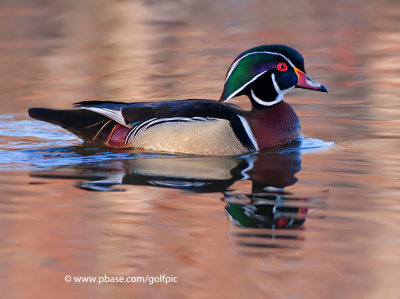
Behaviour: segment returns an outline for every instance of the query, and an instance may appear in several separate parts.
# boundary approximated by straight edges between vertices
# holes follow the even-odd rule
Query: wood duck
[[[105,101],[87,101],[76,103],[74,110],[57,110],[42,108],[29,108],[29,116],[58,125],[70,131],[87,142],[104,144],[108,146],[134,148],[154,152],[166,152],[205,155],[237,155],[259,151],[289,143],[302,136],[299,119],[291,107],[283,101],[283,95],[297,87],[326,92],[326,87],[312,80],[306,74],[302,55],[293,48],[283,45],[265,45],[250,49],[242,53],[234,60],[227,73],[223,91],[219,100],[192,99],[166,102],[141,102],[129,103]],[[226,102],[239,95],[245,95],[251,100],[252,108],[249,112]]]

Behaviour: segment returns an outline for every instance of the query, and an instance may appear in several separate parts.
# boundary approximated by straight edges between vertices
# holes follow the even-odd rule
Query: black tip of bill
[[[326,86],[322,85],[318,88],[319,91],[328,93],[328,90]]]

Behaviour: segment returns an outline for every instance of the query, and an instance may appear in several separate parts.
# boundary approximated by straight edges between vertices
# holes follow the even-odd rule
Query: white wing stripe
[[[120,110],[115,110],[106,108],[90,107],[82,107],[82,109],[92,111],[99,114],[107,117],[115,121],[124,126],[128,126],[127,125],[124,120],[124,119]]]

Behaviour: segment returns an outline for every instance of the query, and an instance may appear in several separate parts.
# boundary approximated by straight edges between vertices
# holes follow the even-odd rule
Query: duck
[[[73,104],[75,109],[62,110],[43,108],[31,108],[27,111],[30,117],[60,126],[76,135],[85,142],[120,148],[129,148],[156,153],[167,153],[220,156],[227,155],[242,155],[278,147],[298,140],[302,135],[300,121],[292,107],[284,101],[284,95],[296,88],[300,88],[323,92],[329,92],[325,86],[312,80],[306,73],[303,56],[295,49],[285,45],[273,44],[254,47],[240,54],[231,64],[226,74],[223,90],[219,100],[201,99],[191,99],[160,102],[135,102],[131,103],[108,101],[84,101]],[[247,96],[251,103],[251,110],[246,110],[227,102],[238,96]]]

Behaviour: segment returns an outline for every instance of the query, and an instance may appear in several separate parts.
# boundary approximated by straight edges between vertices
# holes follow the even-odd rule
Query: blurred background
[[[344,1],[308,0],[288,1],[240,0],[200,1],[166,0],[0,0],[0,158],[4,164],[0,169],[0,292],[10,298],[45,297],[52,292],[61,292],[67,296],[156,296],[162,298],[252,297],[281,298],[400,298],[398,279],[400,275],[399,187],[400,159],[400,3],[395,0]],[[307,198],[308,220],[296,231],[296,236],[282,247],[257,247],[255,252],[242,249],[232,236],[241,225],[226,218],[226,188],[200,194],[178,189],[160,189],[149,186],[124,186],[125,192],[93,192],[76,187],[78,182],[117,172],[128,176],[137,165],[120,167],[120,160],[95,169],[84,160],[79,141],[62,130],[29,119],[26,113],[29,107],[70,108],[74,102],[85,100],[158,101],[192,98],[218,99],[222,91],[224,76],[233,59],[243,51],[256,45],[282,43],[295,48],[304,55],[307,73],[315,80],[329,87],[328,95],[298,89],[285,97],[301,118],[304,136],[335,142],[334,146],[322,151],[304,153],[300,172],[296,167],[298,183],[287,187],[293,199]],[[69,284],[64,281],[64,275],[96,275],[109,273],[124,275],[139,273],[151,274],[168,273],[179,276],[179,284],[166,286]],[[78,150],[67,149],[69,159],[79,156],[79,162],[50,165],[46,164],[57,155],[65,158],[62,150],[56,149],[55,154],[26,152],[33,149],[55,146],[77,146]],[[242,177],[230,188],[243,195],[250,192],[252,182]],[[248,109],[247,100],[239,98],[232,101]],[[45,177],[38,170],[47,170]]]

